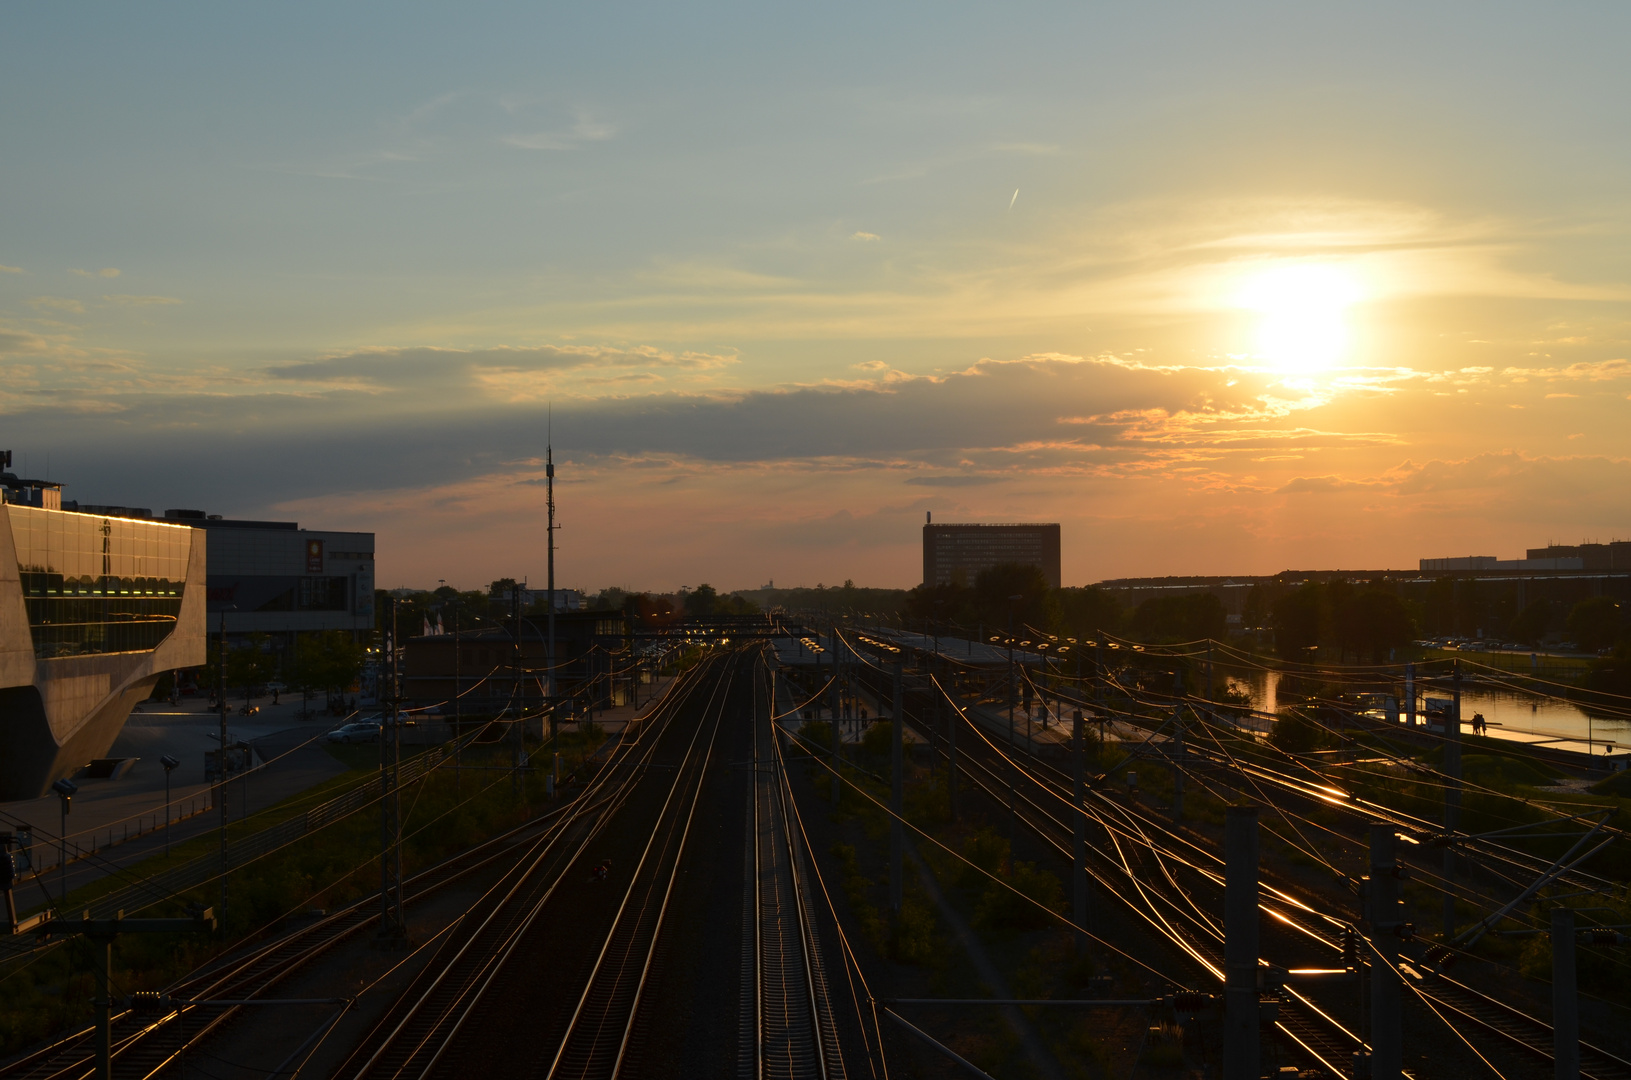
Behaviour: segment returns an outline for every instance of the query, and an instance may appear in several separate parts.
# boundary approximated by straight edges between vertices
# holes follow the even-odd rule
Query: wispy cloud
[[[595,119],[587,114],[581,112],[571,125],[563,129],[511,134],[502,137],[501,141],[506,145],[520,149],[537,150],[574,150],[586,143],[606,141],[615,137],[617,130],[614,125]]]
[[[118,278],[122,272],[116,268],[109,267],[94,271],[89,271],[82,269],[70,269],[69,273],[76,276],[88,278]]]
[[[0,265],[0,273],[4,273],[21,274],[25,272],[23,268],[6,265]]]
[[[83,313],[85,309],[83,304],[79,299],[51,296],[41,296],[31,298],[26,302],[37,311],[51,311],[67,313]]]
[[[101,296],[103,301],[117,306],[128,307],[168,306],[183,304],[183,301],[177,298],[159,295],[110,294]]]

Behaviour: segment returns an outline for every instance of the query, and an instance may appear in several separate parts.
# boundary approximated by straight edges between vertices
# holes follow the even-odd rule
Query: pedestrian
[[[272,695],[272,704],[275,706],[279,704],[279,690],[274,687]]]

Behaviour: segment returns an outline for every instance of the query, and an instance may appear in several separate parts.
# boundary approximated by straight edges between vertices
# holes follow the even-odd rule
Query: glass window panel
[[[174,630],[184,592],[187,564],[195,534],[189,527],[7,505],[36,656],[47,657],[154,649]]]

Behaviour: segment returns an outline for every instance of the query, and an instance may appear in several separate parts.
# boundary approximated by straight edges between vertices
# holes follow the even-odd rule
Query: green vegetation
[[[235,941],[266,931],[311,908],[338,908],[378,889],[379,810],[372,804],[290,845],[230,872],[226,940]],[[522,797],[515,797],[507,772],[474,771],[464,774],[456,786],[451,760],[402,791],[403,869],[410,875],[516,825],[547,806],[541,771],[527,774]],[[0,1059],[65,1029],[88,1022],[94,990],[85,945],[74,940],[0,968]],[[209,960],[217,950],[216,940],[193,934],[163,935],[134,934],[118,938],[114,948],[114,977],[121,993],[162,988]],[[351,768],[342,776],[228,827],[232,840],[298,815],[378,773],[378,750],[369,746],[331,746],[330,751]],[[175,846],[171,856],[157,855],[134,866],[135,874],[152,874],[218,850],[218,833],[211,832]],[[149,915],[179,915],[190,901],[217,907],[220,885],[211,882],[142,912]],[[565,769],[570,770],[601,743],[597,734],[573,732],[560,737]],[[106,878],[70,893],[66,909],[73,911],[122,886],[128,878]],[[462,759],[472,767],[507,764],[506,748],[466,748]]]

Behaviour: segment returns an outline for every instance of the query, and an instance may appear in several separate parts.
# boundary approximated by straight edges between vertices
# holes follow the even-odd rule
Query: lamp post
[[[63,778],[53,782],[52,791],[60,796],[59,860],[59,912],[66,912],[66,818],[69,812],[72,797],[77,791],[77,785],[70,780]]]
[[[164,769],[166,785],[166,826],[165,831],[166,855],[170,855],[171,793],[171,772],[182,763],[173,756],[166,755],[161,758],[161,764]]]

